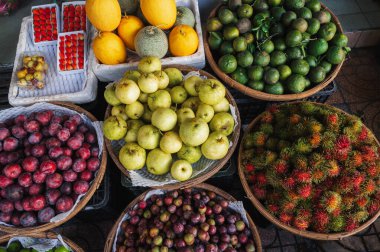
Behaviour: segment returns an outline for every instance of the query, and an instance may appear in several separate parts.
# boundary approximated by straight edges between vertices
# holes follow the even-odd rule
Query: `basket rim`
[[[138,202],[145,197],[145,195],[151,191],[156,190],[153,188],[148,190],[136,197],[133,201],[129,203],[115,223],[112,228],[107,237],[105,244],[104,251],[107,252],[111,252],[112,250],[114,239],[115,239],[118,226],[124,216],[128,211],[131,207],[135,206]],[[212,185],[204,183],[201,183],[194,186],[189,186],[185,188],[192,188],[212,191],[226,199],[230,201],[237,201],[233,196],[221,189]],[[259,232],[257,228],[249,214],[246,210],[246,215],[249,222],[250,228],[252,232],[254,243],[255,241],[255,247],[257,252],[262,252],[262,246]]]
[[[341,240],[341,239],[355,234],[362,231],[370,226],[380,215],[380,211],[365,222],[360,226],[354,230],[350,232],[326,233],[320,233],[312,231],[305,231],[297,229],[295,227],[287,225],[282,222],[276,217],[269,212],[266,208],[254,195],[250,189],[246,178],[244,174],[244,169],[241,163],[241,154],[243,150],[243,142],[249,133],[259,120],[262,117],[263,113],[261,113],[248,125],[244,133],[242,140],[239,147],[238,156],[238,171],[239,177],[247,197],[258,211],[267,219],[280,228],[300,236],[316,240]],[[330,105],[315,102],[305,101],[298,101],[278,105],[283,106],[288,104],[311,103],[320,106],[327,107],[336,111],[344,114],[351,117],[354,116],[340,109]],[[377,138],[369,128],[363,124],[363,126],[367,129],[369,134],[374,138],[378,146],[380,146],[380,144]]]
[[[227,162],[232,156],[237,146],[240,136],[241,120],[237,105],[234,98],[226,87],[226,97],[231,105],[236,108],[237,123],[235,126],[236,130],[232,133],[232,137],[231,139],[232,145],[229,149],[225,157],[217,161],[217,163],[209,169],[209,171],[183,182],[178,182],[170,184],[159,186],[152,186],[151,188],[167,189],[167,190],[180,188],[185,187],[193,186],[200,183],[204,182],[218,172]],[[113,150],[111,145],[111,141],[105,138],[105,143],[109,154],[111,158],[118,168],[125,176],[130,177],[128,172],[119,161],[118,156]],[[181,65],[169,65],[164,67],[164,69],[173,67],[177,68],[182,72],[189,73],[187,72],[197,71],[203,76],[205,76],[210,79],[218,79],[211,74],[207,72],[193,67]],[[112,106],[108,105],[105,115],[105,119],[109,117],[111,110]]]
[[[14,227],[10,226],[0,225],[0,231],[14,235],[28,235],[34,233],[43,232],[59,226],[68,221],[72,218],[84,208],[100,185],[103,179],[106,170],[107,160],[107,155],[106,146],[103,140],[102,157],[100,165],[97,176],[93,179],[92,184],[86,194],[82,198],[76,206],[72,208],[72,212],[68,216],[62,220],[55,222],[51,222],[31,227]],[[83,114],[93,121],[98,121],[96,117],[86,110],[72,103],[64,102],[49,102],[52,104],[67,108],[75,111],[79,113]]]
[[[214,58],[211,50],[209,46],[208,39],[209,34],[206,30],[202,33],[204,34],[203,38],[204,42],[206,58],[215,74],[226,83],[231,87],[252,98],[253,98],[265,101],[291,101],[306,98],[313,95],[321,90],[331,83],[336,77],[340,71],[344,63],[344,61],[334,67],[330,74],[326,77],[324,81],[314,86],[314,87],[297,94],[290,94],[276,95],[263,92],[252,89],[234,80],[228,75],[222,72]],[[325,4],[321,3],[322,8],[327,11],[331,14],[332,20],[336,25],[339,32],[342,33],[344,32],[341,24],[337,17]],[[217,11],[221,6],[226,5],[223,3],[219,3],[210,13],[209,18],[215,17]]]
[[[59,234],[54,231],[50,230],[49,231],[43,232],[33,233],[29,233],[24,235],[14,234],[6,234],[0,237],[0,243],[4,243],[11,239],[11,238],[21,236],[36,238],[42,238],[53,239],[57,239],[57,238]],[[73,252],[84,252],[84,250],[78,245],[70,239],[62,235],[61,236],[62,238],[67,245],[69,245]]]

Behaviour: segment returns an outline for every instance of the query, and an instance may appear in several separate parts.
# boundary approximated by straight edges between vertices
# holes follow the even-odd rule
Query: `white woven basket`
[[[201,69],[205,67],[205,55],[202,32],[201,21],[198,3],[198,0],[176,0],[177,6],[185,6],[191,9],[194,13],[196,22],[195,29],[198,35],[199,41],[198,49],[196,53],[190,56],[180,57],[174,57],[170,56],[162,59],[161,61],[163,66],[176,64],[183,65],[191,66],[196,68]],[[101,64],[96,58],[92,49],[92,43],[90,47],[89,58],[89,63],[93,71],[99,80],[105,82],[109,82],[117,80],[123,77],[124,72],[131,69],[137,68],[139,57],[134,52],[128,51],[127,63],[115,65],[109,65]],[[89,37],[93,38],[96,37],[97,33],[96,29],[92,26]]]
[[[24,18],[21,26],[19,38],[10,86],[8,96],[9,103],[14,106],[23,106],[33,104],[38,102],[59,101],[70,102],[80,104],[86,103],[96,100],[98,80],[95,75],[91,70],[91,67],[87,64],[86,74],[81,73],[63,76],[57,73],[57,61],[56,59],[57,45],[46,45],[42,46],[34,45],[33,41],[32,22],[31,16]],[[16,74],[18,67],[19,58],[25,51],[42,51],[46,56],[46,60],[49,66],[49,68],[45,80],[46,83],[43,89],[30,90],[17,87],[17,78]]]

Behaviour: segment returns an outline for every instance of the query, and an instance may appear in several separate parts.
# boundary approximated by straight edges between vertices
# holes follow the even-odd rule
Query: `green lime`
[[[300,31],[296,30],[291,30],[286,34],[285,41],[287,46],[290,47],[295,47],[300,45],[302,41],[302,33]]]
[[[58,246],[60,247],[55,248],[54,251],[55,252],[69,252],[69,250],[63,246]]]
[[[311,81],[307,78],[305,78],[305,89],[306,89],[311,85]]]
[[[269,65],[270,59],[270,57],[268,53],[264,51],[256,51],[254,55],[254,64],[257,65],[261,66],[265,66]]]
[[[311,55],[316,56],[316,57],[321,55],[325,53],[328,49],[328,44],[326,40],[322,38],[318,38],[318,39],[310,41],[308,45],[308,53]]]
[[[218,32],[210,32],[208,39],[208,41],[209,45],[212,50],[216,50],[220,48],[220,47],[223,42],[222,34]]]
[[[232,42],[230,41],[225,41],[221,44],[220,48],[220,51],[221,55],[230,54],[232,54],[234,51],[232,44]]]
[[[243,36],[246,40],[247,44],[252,44],[254,41],[254,35],[251,33],[246,33],[244,34],[243,35]]]
[[[346,35],[341,33],[337,34],[335,34],[335,35],[331,42],[332,44],[338,46],[342,47],[346,47],[348,44],[348,39]]]
[[[317,65],[317,58],[311,55],[307,55],[304,59],[309,65],[311,67],[316,67]]]
[[[249,80],[247,84],[247,86],[248,86],[253,89],[258,91],[262,91],[264,90],[264,86],[265,86],[264,82],[259,80]]]
[[[214,17],[207,20],[206,28],[208,32],[212,32],[221,30],[223,27],[223,25],[217,17]]]
[[[315,83],[319,83],[321,82],[325,79],[326,75],[325,69],[323,68],[324,67],[318,66],[311,69],[310,72],[308,76],[311,82]]]
[[[280,83],[275,83],[277,84],[269,85],[265,85],[265,87],[264,91],[267,93],[277,95],[282,95],[284,93],[284,89],[282,84]]]
[[[228,5],[229,9],[233,10],[231,11],[236,11],[237,8],[242,5],[242,2],[239,0],[228,0]]]
[[[286,51],[285,50],[288,60],[301,59],[303,58],[303,53],[301,48],[299,47],[294,47],[290,48],[287,48]]]
[[[331,20],[331,15],[328,11],[324,10],[320,10],[322,11],[315,12],[313,15],[314,18],[318,19],[321,24],[329,23]]]
[[[339,64],[344,61],[345,57],[346,57],[346,53],[343,49],[342,47],[334,46],[333,46],[329,48],[326,54],[326,57],[327,61],[334,65]]]
[[[305,6],[305,0],[285,0],[285,5],[288,9],[292,9],[294,10],[299,9]]]
[[[247,70],[248,72],[248,76],[251,80],[258,81],[263,79],[264,71],[264,70],[262,66],[252,66]]]
[[[303,75],[307,75],[310,69],[310,67],[306,60],[301,59],[297,59],[292,61],[291,60],[290,67],[293,73]]]
[[[270,40],[266,40],[261,46],[261,50],[265,51],[269,54],[274,51],[274,43]]]
[[[282,1],[283,0],[267,0],[267,1],[270,7],[271,5],[272,7],[281,5]]]
[[[306,7],[310,9],[313,12],[317,12],[321,10],[321,5],[319,0],[310,0],[306,3]]]
[[[271,68],[265,72],[264,76],[264,80],[266,84],[274,84],[278,82],[280,77],[279,71],[275,68]]]
[[[309,34],[314,35],[318,32],[320,28],[320,24],[319,20],[318,20],[314,18],[310,18],[312,19],[307,20],[308,24],[308,26],[307,30],[306,30]]]
[[[328,41],[332,40],[336,33],[337,29],[335,24],[331,22],[328,23],[324,24],[323,24],[319,30],[318,35],[321,38],[326,39],[324,40]]]
[[[280,80],[283,81],[287,79],[292,73],[291,68],[287,65],[282,65],[277,68],[280,74]]]
[[[242,84],[246,84],[248,81],[249,80],[246,72],[244,68],[239,67],[230,75],[232,79]]]
[[[307,28],[308,28],[308,24],[306,20],[303,18],[298,18],[294,20],[293,21],[291,27],[295,30],[297,30],[301,32],[302,33],[306,32]]]
[[[22,246],[20,242],[18,241],[13,241],[12,244],[11,242],[7,248],[7,252],[19,252],[22,248]]]
[[[247,48],[247,43],[244,37],[238,37],[233,40],[233,47],[235,52],[241,52],[246,50]]]
[[[268,2],[267,4],[266,0],[255,0],[253,5],[253,9],[257,12],[261,12],[265,11],[269,9]]]
[[[237,67],[237,62],[236,58],[232,55],[230,54],[228,54],[223,56],[219,59],[218,64],[219,68],[225,73],[231,73],[235,71]]]
[[[248,4],[244,4],[239,7],[238,6],[237,14],[239,18],[250,18],[252,16],[253,12],[253,7]]]
[[[274,7],[270,10],[271,16],[271,18],[272,16],[274,20],[278,22],[279,21],[280,21],[284,13],[286,13],[286,10],[282,7]]]
[[[270,65],[273,66],[277,66],[282,65],[286,63],[287,58],[286,54],[282,51],[273,51],[270,56]]]
[[[221,23],[225,25],[232,23],[234,19],[234,14],[230,9],[226,8],[220,8],[218,12],[218,17]]]
[[[325,72],[328,73],[330,72],[332,68],[332,64],[325,60],[323,61],[319,64],[319,65],[324,68]]]
[[[282,19],[281,20],[283,25],[286,26],[290,26],[293,21],[294,20],[298,17],[297,16],[295,12],[291,11],[288,11],[282,15]]]
[[[305,32],[303,33],[302,34],[302,43],[309,43],[310,39],[311,39],[311,35],[309,33]]]
[[[293,74],[287,78],[287,89],[292,93],[299,93],[303,92],[306,86],[305,80],[304,76],[297,74]]]
[[[296,12],[298,17],[306,19],[308,19],[312,18],[312,12],[309,8],[305,7],[302,8],[297,10]]]
[[[237,54],[237,61],[238,65],[244,68],[245,68],[252,65],[253,61],[253,55],[248,51],[244,51]]]
[[[227,40],[232,40],[238,37],[239,37],[239,31],[237,27],[233,26],[228,26],[224,28],[223,33],[223,37]]]
[[[286,46],[284,38],[280,37],[276,37],[278,38],[274,38],[273,41],[275,49],[275,50],[279,50],[282,51],[286,49]]]
[[[271,26],[269,31],[271,36],[279,36],[277,35],[282,36],[284,34],[285,30],[284,26],[280,23],[276,23]]]

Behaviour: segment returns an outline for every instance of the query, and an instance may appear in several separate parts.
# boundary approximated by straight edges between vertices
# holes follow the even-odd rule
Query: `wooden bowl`
[[[231,157],[237,145],[239,139],[240,133],[240,129],[241,123],[240,116],[237,105],[233,97],[230,92],[226,88],[226,97],[232,106],[236,108],[237,126],[236,124],[235,129],[230,138],[232,145],[229,149],[228,153],[223,159],[217,160],[216,164],[211,168],[207,171],[202,172],[196,176],[191,178],[187,181],[174,183],[161,186],[152,186],[152,188],[159,188],[163,189],[170,190],[182,187],[187,187],[191,186],[196,185],[206,180],[211,177],[219,171],[227,162]],[[105,142],[108,150],[108,152],[114,162],[119,169],[125,176],[130,177],[129,172],[120,162],[118,157],[118,153],[112,148],[111,141],[105,138]],[[181,72],[185,74],[194,71],[198,71],[201,76],[205,76],[210,79],[216,79],[215,77],[207,72],[191,67],[180,65],[169,65],[168,67],[173,67],[178,68]],[[105,118],[108,118],[111,114],[112,106],[108,105],[105,115]]]
[[[107,155],[106,148],[103,141],[102,151],[100,165],[96,176],[91,183],[92,183],[88,191],[81,199],[77,205],[73,207],[72,211],[67,217],[62,220],[55,222],[51,222],[31,227],[16,227],[10,226],[0,225],[0,231],[12,234],[13,235],[28,235],[32,233],[37,233],[52,229],[63,224],[75,216],[79,212],[84,208],[93,195],[100,185],[103,179],[106,168],[107,160]],[[84,115],[93,121],[93,122],[98,121],[91,113],[78,106],[71,103],[61,102],[52,102],[52,104],[67,108],[77,112]]]
[[[242,184],[247,196],[258,211],[266,218],[277,226],[294,234],[308,238],[318,240],[340,240],[346,237],[351,236],[368,228],[380,215],[380,211],[360,226],[354,230],[350,232],[326,233],[319,233],[311,231],[306,231],[300,230],[292,226],[287,225],[279,220],[279,219],[269,212],[265,206],[256,198],[250,189],[244,173],[244,168],[242,164],[241,156],[243,151],[243,143],[248,134],[256,125],[260,120],[263,114],[261,114],[254,119],[248,126],[243,137],[239,148],[238,157],[238,173]],[[336,111],[340,113],[343,113],[350,117],[353,116],[339,109],[326,104],[311,102],[314,104],[320,106],[327,107]],[[371,130],[366,127],[368,134],[374,138],[378,146],[380,146],[379,142],[371,131]],[[300,102],[292,102],[295,103],[302,103]]]
[[[118,226],[129,209],[133,208],[138,202],[144,199],[145,195],[152,190],[149,190],[140,195],[133,200],[126,208],[121,214],[108,235],[105,246],[104,252],[111,252],[113,246],[114,240],[117,234]],[[211,191],[224,198],[230,201],[236,201],[236,199],[226,192],[218,188],[211,185],[205,183],[201,183],[193,187],[194,188]],[[262,252],[262,247],[260,238],[259,233],[253,221],[247,212],[246,215],[248,219],[250,228],[252,232],[253,238],[257,252]]]
[[[297,94],[292,94],[276,95],[263,92],[255,90],[236,81],[226,74],[222,72],[217,63],[213,55],[210,47],[208,43],[208,38],[209,34],[206,30],[204,33],[204,41],[206,57],[211,67],[216,74],[223,82],[236,89],[245,95],[261,100],[270,101],[289,101],[303,99],[308,97],[318,92],[324,88],[332,82],[338,74],[344,62],[334,66],[324,81],[305,91]],[[337,28],[337,32],[343,33],[343,29],[338,19],[331,10],[321,3],[323,9],[329,12],[332,17],[332,21],[336,24]],[[224,4],[219,4],[210,12],[209,18],[215,17],[218,9]]]
[[[22,235],[26,237],[48,239],[57,239],[58,236],[59,235],[52,231],[46,231],[48,232],[37,233],[33,233]],[[73,251],[74,252],[84,252],[84,250],[74,242],[67,238],[62,236],[62,237],[64,241]],[[0,244],[2,244],[7,243],[10,239],[21,235],[11,234],[7,234],[5,235],[0,237]]]

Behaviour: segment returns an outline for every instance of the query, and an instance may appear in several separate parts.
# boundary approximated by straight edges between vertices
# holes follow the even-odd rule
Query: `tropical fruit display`
[[[109,32],[116,31],[115,37],[119,37],[124,43],[123,47],[118,46],[116,51],[107,53],[107,58],[101,56],[100,51],[105,52],[109,51],[109,46],[105,43],[98,43],[96,52],[94,47],[95,57],[103,64],[112,65],[126,62],[127,49],[141,57],[145,57],[152,56],[162,58],[168,55],[175,57],[188,56],[193,54],[197,51],[199,43],[198,33],[195,30],[195,16],[191,9],[184,6],[177,6],[175,0],[143,0],[139,1],[135,0],[92,0],[86,2],[86,9],[90,21],[100,32],[98,37],[102,37],[102,32]],[[121,59],[121,62],[111,60],[116,56]],[[112,7],[105,12],[102,10],[109,5]],[[111,14],[112,18],[108,19]],[[117,38],[112,39],[117,40]]]
[[[45,87],[45,79],[46,73],[48,69],[48,65],[43,54],[35,52],[37,54],[25,54],[21,57],[19,70],[16,72],[17,78],[17,85],[22,88],[35,89],[33,88],[41,89]]]
[[[37,112],[19,115],[0,124],[0,165],[1,169],[0,182],[0,222],[19,227],[30,227],[50,222],[50,220],[58,214],[70,211],[73,207],[79,195],[83,195],[88,191],[97,171],[100,166],[99,146],[94,127],[86,124],[79,114],[67,114],[57,113],[52,110],[46,110]]]
[[[328,234],[354,231],[379,212],[380,208],[380,151],[379,144],[375,137],[359,119],[327,105],[308,102],[300,102],[271,107],[254,121],[243,140],[240,155],[240,167],[244,172],[242,179],[243,183],[248,185],[245,189],[253,194],[256,199],[260,201],[268,212],[282,223],[298,230],[304,230]]]
[[[162,69],[160,59],[153,57],[146,57],[139,62],[138,70],[127,71],[123,78],[107,87],[104,94],[106,101],[112,106],[111,115],[104,122],[103,130],[106,138],[112,141],[122,141],[123,146],[118,154],[120,163],[128,170],[138,170],[145,167],[149,173],[156,175],[164,175],[170,172],[173,179],[180,181],[188,180],[192,175],[192,165],[204,157],[211,160],[218,160],[223,158],[227,155],[230,144],[229,136],[233,132],[235,125],[235,120],[230,111],[230,104],[226,97],[226,90],[223,84],[215,79],[205,79],[200,76],[195,75],[185,78],[179,69],[173,68]]]
[[[230,202],[222,196],[213,191],[197,188],[191,188],[182,190],[168,191],[163,194],[154,194],[147,198],[142,199],[132,206],[127,211],[128,218],[122,222],[116,234],[116,250],[111,251],[139,251],[143,250],[164,251],[240,251],[252,252],[257,251],[256,242],[253,235],[251,223],[248,222],[245,211],[237,212],[236,208],[230,207],[236,202]]]
[[[335,67],[343,62],[349,50],[347,46],[348,40],[346,36],[342,34],[336,22],[329,11],[323,8],[319,0],[282,0],[268,1],[264,0],[250,1],[243,1],[229,0],[227,4],[222,5],[217,11],[215,17],[208,18],[206,28],[208,32],[208,43],[220,71],[226,74],[235,81],[257,91],[276,95],[301,93],[321,83],[334,71]]]
[[[5,247],[0,247],[0,252],[38,252],[43,250],[39,250],[32,248],[30,247],[32,246],[23,246],[21,242],[19,241],[13,241],[10,243]],[[48,250],[44,250],[42,251],[51,252],[68,252],[72,251],[71,249],[66,247],[62,245],[56,245],[58,246],[54,246],[54,248]],[[45,244],[33,244],[32,247],[45,246],[47,245]]]

